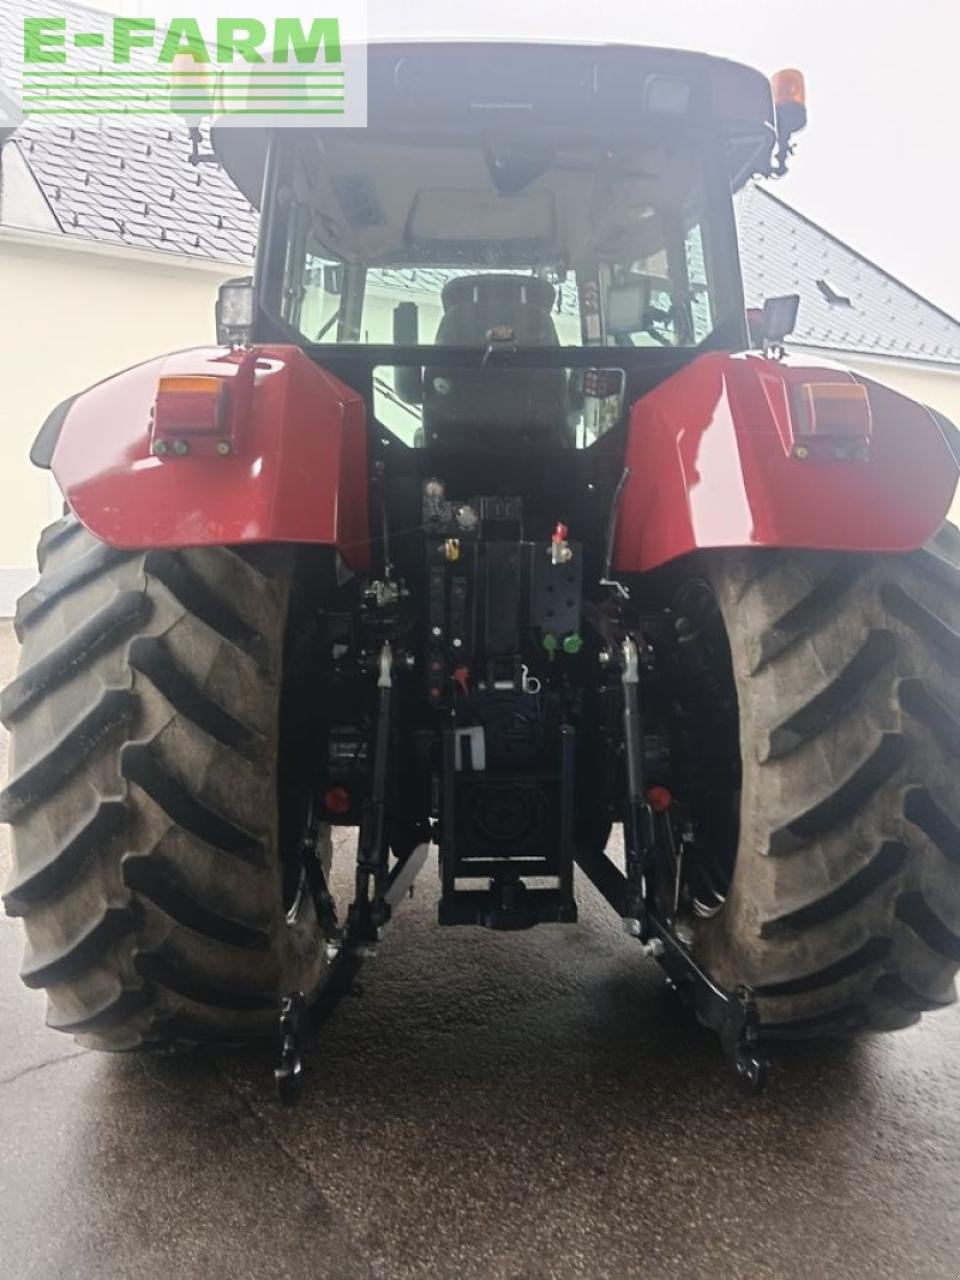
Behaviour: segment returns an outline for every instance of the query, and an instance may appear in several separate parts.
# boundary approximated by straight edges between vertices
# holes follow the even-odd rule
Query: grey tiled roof
[[[20,146],[66,235],[238,264],[253,262],[258,216],[217,164],[192,165],[186,124],[119,124],[106,117],[90,123],[42,125],[27,120],[8,144]],[[748,306],[760,305],[765,297],[797,292],[801,297],[798,326],[791,345],[960,365],[960,323],[773,195],[768,188],[751,184],[738,199],[742,265]],[[16,55],[19,35],[9,3],[0,0],[0,81],[17,88]],[[377,271],[378,284],[391,290],[438,289],[450,273],[418,269]],[[19,0],[28,10],[80,19],[89,31],[111,20],[109,15],[62,0]],[[564,290],[564,309],[572,304],[572,290]]]
[[[17,131],[12,145],[19,145],[64,232],[71,236],[240,264],[253,262],[258,215],[217,164],[190,165],[190,144],[187,126],[179,121],[134,124],[103,117],[96,121],[54,124],[27,120]],[[99,30],[112,20],[112,15],[59,0],[19,0],[24,10],[47,16],[67,16],[72,29]],[[16,91],[20,87],[17,54],[20,38],[17,17],[5,0],[0,0],[0,80]],[[71,50],[71,66],[78,69],[91,55]]]
[[[164,128],[118,125],[102,118],[100,125],[32,125],[28,122],[17,131],[16,140],[42,188],[65,234],[238,264],[253,262],[258,217],[224,172],[214,165],[189,163],[190,143],[185,125]]]
[[[761,186],[750,185],[737,200],[745,294],[748,307],[761,305],[765,297],[796,293],[801,297],[797,328],[789,343],[846,352],[960,365],[960,323]]]

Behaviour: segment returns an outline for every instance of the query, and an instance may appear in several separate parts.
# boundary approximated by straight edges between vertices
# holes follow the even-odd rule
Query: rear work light
[[[794,455],[802,459],[808,457],[842,460],[864,460],[868,455],[873,423],[868,391],[858,383],[837,383],[817,382],[800,384],[793,389],[792,400],[793,433],[795,442]]]

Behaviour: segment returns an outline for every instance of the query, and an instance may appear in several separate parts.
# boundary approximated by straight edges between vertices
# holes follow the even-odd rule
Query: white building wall
[[[214,305],[220,281],[249,272],[250,268],[182,259],[177,256],[91,245],[54,235],[0,229],[0,468],[0,616],[10,615],[14,598],[34,577],[35,547],[41,528],[60,513],[60,502],[49,473],[32,467],[28,457],[29,448],[46,415],[62,400],[117,371],[164,352],[214,342]]]

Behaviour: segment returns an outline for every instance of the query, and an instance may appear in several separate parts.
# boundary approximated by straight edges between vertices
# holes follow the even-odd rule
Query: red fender
[[[630,413],[625,465],[630,471],[620,499],[613,564],[619,574],[647,571],[696,549],[749,546],[897,552],[918,548],[938,530],[950,507],[958,480],[958,465],[933,413],[903,395],[832,364],[795,357],[776,362],[757,355],[708,354],[701,356],[636,402]],[[862,412],[852,435],[811,435],[802,409],[811,383],[865,389],[848,393]]]
[[[361,396],[318,367],[295,346],[269,346],[243,353],[208,347],[162,357],[115,376],[79,395],[67,408],[51,460],[52,470],[69,504],[83,524],[102,541],[124,549],[274,542],[300,542],[336,546],[351,568],[369,568],[368,468],[364,403]],[[219,440],[197,438],[184,457],[163,442],[164,456],[155,455],[160,424],[154,417],[161,379],[221,378],[229,407]]]

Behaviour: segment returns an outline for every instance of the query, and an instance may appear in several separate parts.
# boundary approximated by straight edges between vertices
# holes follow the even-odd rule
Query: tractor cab
[[[294,342],[367,397],[370,418],[407,448],[586,450],[617,424],[632,401],[705,348],[736,350],[748,345],[730,192],[756,172],[769,172],[777,120],[769,82],[755,71],[709,57],[662,50],[601,47],[437,44],[371,47],[369,58],[369,123],[366,129],[215,130],[215,146],[227,170],[264,213],[256,288],[255,341]]]

